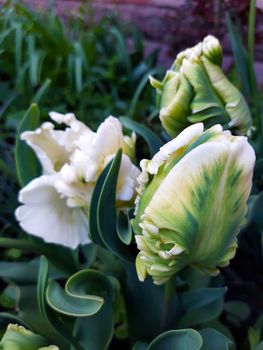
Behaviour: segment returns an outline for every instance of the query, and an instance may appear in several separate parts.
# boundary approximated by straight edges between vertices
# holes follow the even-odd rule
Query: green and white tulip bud
[[[5,333],[0,343],[0,350],[60,350],[57,346],[52,345],[47,347],[47,341],[43,337],[36,334],[28,330],[23,327],[16,324],[9,324]]]
[[[168,70],[162,82],[150,77],[151,85],[157,90],[157,99],[160,110],[160,119],[164,127],[170,136],[174,137],[186,127],[193,123],[203,122],[207,128],[218,123],[223,125],[226,129],[231,128],[235,134],[247,134],[251,126],[252,121],[248,106],[244,98],[237,88],[228,80],[221,69],[222,59],[222,49],[218,40],[209,34],[201,43],[178,54],[176,59],[170,70]]]
[[[229,260],[234,257],[237,246],[236,236],[245,220],[245,216],[247,209],[247,200],[251,189],[253,168],[255,161],[255,153],[244,136],[233,136],[230,131],[223,131],[222,125],[216,125],[205,131],[203,123],[198,123],[188,127],[174,139],[163,146],[157,154],[150,160],[145,159],[141,161],[142,172],[138,179],[139,185],[133,224],[137,246],[140,251],[136,260],[136,266],[139,279],[143,281],[148,273],[152,277],[155,284],[160,284],[164,283],[181,270],[190,265],[213,275],[219,272],[218,268],[229,264]]]

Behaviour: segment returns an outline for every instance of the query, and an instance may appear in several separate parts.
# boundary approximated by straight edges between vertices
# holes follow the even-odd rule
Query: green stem
[[[176,287],[175,280],[176,279],[172,278],[166,282],[164,286],[164,300],[162,312],[161,321],[161,331],[165,331],[168,325],[168,320],[170,305],[174,295],[176,291]]]

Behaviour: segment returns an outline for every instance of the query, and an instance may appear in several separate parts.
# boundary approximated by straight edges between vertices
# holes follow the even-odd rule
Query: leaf
[[[187,350],[191,349],[192,350],[197,350],[201,349],[202,345],[202,338],[200,334],[196,331],[192,329],[181,329],[179,330],[173,330],[163,333],[156,338],[152,342],[147,349],[148,350]]]
[[[103,298],[96,296],[90,295],[80,298],[72,296],[66,293],[60,285],[56,281],[51,280],[48,285],[47,290],[46,298],[47,302],[52,309],[60,313],[68,316],[79,317],[84,317],[92,315],[99,311],[102,306],[104,302]]]
[[[127,246],[122,243],[119,238],[116,231],[116,211],[115,207],[116,189],[117,182],[120,165],[121,163],[122,153],[121,148],[117,153],[111,165],[104,182],[100,195],[98,203],[97,214],[97,220],[99,232],[102,240],[107,248],[112,251],[112,253],[125,260],[129,260],[134,261],[133,257]]]
[[[245,303],[240,301],[231,301],[224,304],[224,311],[228,312],[227,313],[227,319],[238,327],[240,323],[240,322],[244,321],[249,317],[250,313],[250,309],[248,305],[248,304]]]
[[[99,229],[98,226],[98,220],[97,215],[98,203],[102,188],[112,162],[110,162],[105,168],[99,177],[96,183],[95,188],[92,195],[89,214],[89,218],[90,236],[93,242],[103,247],[105,247],[105,245],[100,235]]]
[[[61,318],[58,318],[57,315],[48,309],[46,301],[47,286],[48,272],[48,263],[47,259],[43,256],[41,256],[39,271],[37,290],[37,298],[38,308],[39,312],[43,319],[46,324],[45,326],[45,330],[50,332],[52,339],[55,339],[57,343],[62,345],[63,349],[68,349],[69,344],[74,345],[78,350],[79,345],[79,341],[71,335],[72,333],[71,329],[66,324],[62,322]],[[84,350],[81,348],[80,346],[80,350]]]
[[[70,295],[75,297],[79,297],[87,298],[91,297],[95,294],[104,298],[107,296],[109,297],[111,301],[114,301],[117,293],[119,292],[119,281],[112,277],[109,277],[105,274],[99,271],[92,269],[85,269],[80,271],[79,271],[70,277],[67,281],[65,287],[66,292]]]
[[[124,295],[126,303],[129,335],[131,342],[141,341],[144,342],[149,342],[160,334],[162,319],[164,299],[164,286],[155,286],[149,276],[143,283],[139,281],[134,264],[125,263],[126,276],[126,287],[124,290]],[[178,309],[171,304],[169,309],[169,313],[171,316],[175,316]],[[137,325],[145,325],[142,327]]]
[[[262,315],[253,326],[249,328],[248,332],[248,336],[250,348],[251,350],[255,350],[254,348],[259,344],[261,340],[261,336],[263,328],[263,315]]]
[[[251,91],[249,81],[249,73],[248,60],[247,53],[242,43],[241,38],[236,29],[229,14],[227,14],[226,17],[227,26],[231,41],[232,49],[233,54],[238,74],[241,80],[242,85],[244,92],[246,96],[251,96]]]
[[[144,342],[136,342],[132,348],[132,350],[147,350],[148,344]]]
[[[26,328],[28,329],[31,327],[19,317],[13,314],[4,312],[0,312],[0,320],[3,321],[7,324],[11,323],[15,323],[21,325]]]
[[[117,221],[117,233],[120,239],[124,244],[128,245],[131,243],[132,239],[132,230],[129,218],[129,215],[125,213],[122,211],[121,210],[118,214]]]
[[[0,237],[0,247],[9,248],[14,248],[26,251],[35,253],[39,255],[43,255],[47,256],[51,263],[55,266],[61,271],[71,274],[77,271],[79,267],[75,257],[76,252],[66,247],[60,246],[55,244],[51,244],[43,243],[42,240],[32,236],[27,239],[14,239],[10,238]],[[32,277],[30,276],[25,276],[25,279]]]
[[[155,68],[149,72],[149,71],[143,76],[136,89],[133,95],[132,99],[130,103],[130,107],[127,114],[131,119],[134,118],[135,111],[136,109],[136,105],[137,105],[143,90],[148,83],[149,79],[149,75],[153,75],[160,72],[160,70],[159,68]]]
[[[201,348],[201,350],[212,350],[210,349],[217,350],[229,350],[233,349],[233,342],[225,336],[219,332],[214,329],[210,328],[202,329],[202,330],[198,332],[201,334],[203,340],[203,344]]]
[[[106,350],[111,340],[113,335],[114,325],[114,319],[113,310],[111,302],[107,296],[104,304],[99,312],[89,317],[79,318],[77,319],[75,327],[75,335],[82,345],[84,349],[89,350]]]
[[[123,126],[128,129],[133,131],[144,138],[144,139],[147,143],[149,148],[150,156],[152,157],[158,152],[160,148],[163,144],[162,140],[153,132],[147,127],[144,125],[134,121],[129,118],[123,117],[121,117],[120,120]]]
[[[263,350],[263,341],[262,341],[252,350]]]
[[[226,292],[226,288],[205,288],[201,289],[198,289],[181,293],[180,296],[183,315],[179,321],[180,327],[185,327],[197,325],[214,319],[219,316],[222,311],[223,305],[223,296]]]
[[[30,130],[34,130],[39,124],[39,110],[37,104],[32,104],[29,108],[21,122],[17,135],[15,150],[16,169],[19,182],[22,187],[24,186],[34,178],[39,176],[39,164],[36,157],[34,153],[24,142],[20,140],[20,134],[24,131]]]
[[[51,84],[51,80],[47,78],[43,84],[40,87],[37,91],[32,100],[33,103],[35,103],[39,104],[44,98],[44,97],[49,89]]]

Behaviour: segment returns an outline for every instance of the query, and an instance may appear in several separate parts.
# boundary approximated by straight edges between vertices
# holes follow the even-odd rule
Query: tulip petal
[[[15,213],[16,217],[20,223],[21,227],[27,232],[42,238],[47,242],[59,244],[75,249],[80,244],[86,244],[90,242],[88,235],[88,221],[82,208],[72,208],[68,207],[66,199],[61,197],[54,186],[57,177],[52,175],[50,176],[44,175],[32,181],[20,191],[20,195],[19,199],[24,205],[18,207]]]
[[[172,152],[163,157],[164,164],[160,168],[160,173],[153,172],[154,177],[142,192],[136,216],[133,223],[135,229],[137,246],[140,251],[137,264],[140,268],[140,278],[144,277],[142,263],[146,272],[153,277],[154,283],[159,284],[163,283],[185,266],[190,264],[211,274],[218,273],[217,267],[226,266],[233,257],[237,247],[236,236],[239,231],[246,213],[246,203],[251,189],[253,169],[255,158],[254,150],[243,136],[232,136],[229,131],[223,131],[221,125],[216,125],[194,139],[184,150],[179,158]],[[144,172],[147,174],[147,170],[151,161],[144,161]]]

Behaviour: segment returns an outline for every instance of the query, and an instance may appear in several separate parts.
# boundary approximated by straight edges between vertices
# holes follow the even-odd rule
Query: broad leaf
[[[179,330],[174,330],[168,331],[162,334],[155,339],[153,341],[146,350],[189,350],[189,349],[193,350],[197,350],[201,349],[202,345],[202,338],[200,334],[196,331],[192,329],[183,329]]]
[[[39,124],[39,110],[37,104],[32,104],[25,115],[21,122],[17,135],[15,151],[16,167],[18,179],[21,186],[25,186],[29,182],[40,174],[40,167],[37,159],[34,152],[26,145],[24,141],[20,140],[20,134],[25,131],[36,129]]]
[[[185,327],[202,324],[202,323],[207,322],[214,319],[219,316],[222,311],[223,305],[223,296],[226,292],[226,288],[204,288],[185,292],[180,294],[183,315],[179,321],[180,327]]]
[[[210,349],[217,350],[229,350],[233,349],[233,342],[225,336],[219,332],[214,329],[210,328],[209,328],[199,331],[200,335],[201,334],[203,341],[203,345],[200,350],[212,350]]]
[[[119,150],[116,155],[111,165],[106,177],[100,194],[97,211],[97,220],[99,232],[102,240],[107,248],[112,251],[112,253],[123,259],[133,261],[134,259],[130,251],[126,245],[121,242],[116,231],[116,211],[115,207],[116,189],[117,182],[120,165],[121,164],[122,152],[123,151]]]

